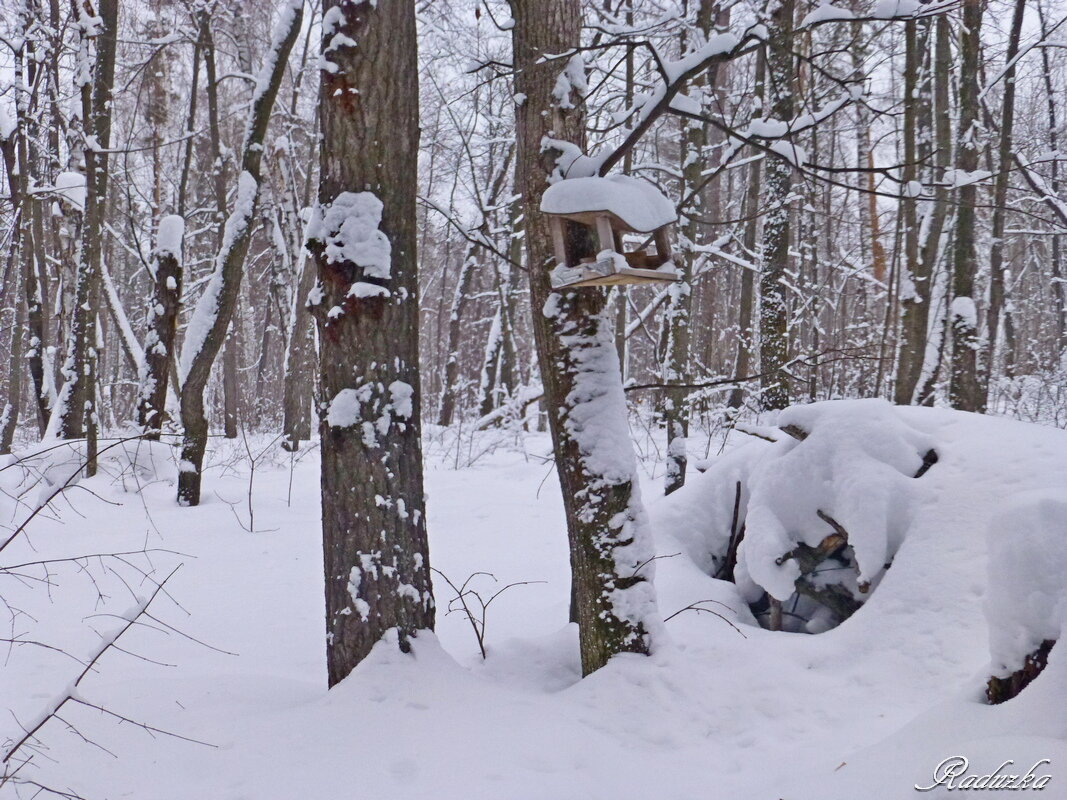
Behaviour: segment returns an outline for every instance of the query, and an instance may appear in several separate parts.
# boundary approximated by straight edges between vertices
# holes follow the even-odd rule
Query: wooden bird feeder
[[[551,272],[552,289],[629,284],[674,282],[682,279],[674,265],[669,242],[669,228],[677,219],[673,203],[648,181],[622,175],[565,179],[548,188],[542,198],[541,211],[548,216],[552,234],[556,265]],[[625,237],[628,233],[641,235],[646,242],[650,234],[655,250],[643,246],[631,251],[625,250]]]

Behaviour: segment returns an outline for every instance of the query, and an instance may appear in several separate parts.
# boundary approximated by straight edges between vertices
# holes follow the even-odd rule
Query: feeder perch
[[[608,177],[587,177],[561,180],[548,188],[542,197],[541,211],[549,217],[556,264],[551,273],[552,289],[680,281],[681,277],[674,265],[669,242],[669,228],[677,219],[673,203],[649,182],[623,175]],[[646,242],[651,234],[654,250],[644,246],[626,252],[624,241],[626,234],[640,234]]]

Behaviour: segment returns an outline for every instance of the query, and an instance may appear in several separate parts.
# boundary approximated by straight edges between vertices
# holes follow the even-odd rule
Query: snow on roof
[[[636,232],[646,233],[674,222],[677,217],[673,203],[652,184],[644,180],[624,175],[615,175],[607,177],[588,177],[567,179],[554,184],[545,191],[541,203],[541,212],[566,216],[602,212],[609,212],[625,225]]]

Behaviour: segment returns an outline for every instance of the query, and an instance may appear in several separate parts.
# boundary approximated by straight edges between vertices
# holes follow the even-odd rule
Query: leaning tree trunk
[[[550,292],[549,270],[553,263],[548,219],[540,211],[540,199],[562,153],[550,143],[561,140],[580,147],[585,142],[582,98],[553,92],[567,62],[543,59],[548,54],[566,53],[579,45],[581,6],[579,0],[513,0],[513,40],[516,92],[526,99],[516,108],[518,191],[521,195],[535,339],[568,528],[571,559],[573,608],[578,623],[583,674],[590,674],[619,652],[648,653],[651,633],[658,623],[653,585],[653,547],[639,493],[635,461],[630,448],[626,406],[614,336],[614,322],[601,289]]]
[[[982,398],[988,396],[989,383],[993,376],[1001,312],[1005,303],[1005,278],[1003,266],[1005,243],[1004,239],[1007,214],[1007,198],[1013,157],[1012,148],[1015,107],[1016,60],[1025,10],[1025,0],[1016,0],[1005,58],[1007,65],[1002,76],[1003,86],[1003,96],[998,147],[998,164],[994,187],[993,204],[992,237],[990,255],[990,293],[987,320],[987,347],[984,363],[980,369],[980,381]]]
[[[976,239],[976,217],[977,185],[965,176],[968,182],[958,190],[956,230],[953,257],[952,305],[950,309],[952,332],[949,396],[953,408],[970,411],[985,411],[985,398],[977,373],[977,352],[980,346],[977,319],[977,309],[974,297],[977,266]],[[973,173],[978,169],[980,152],[979,131],[979,73],[981,53],[981,28],[984,0],[962,0],[962,22],[959,38],[960,58],[958,144],[956,163],[957,175]]]
[[[321,483],[326,606],[328,680],[331,687],[345,678],[389,630],[404,653],[417,632],[435,626],[426,532],[421,445],[416,218],[418,127],[418,84],[414,0],[365,1],[327,0],[324,10],[320,96],[321,141],[318,203],[308,232],[308,247],[316,261],[319,284],[312,310],[318,324],[320,348]]]
[[[201,489],[201,473],[208,435],[208,424],[204,410],[204,391],[214,362],[223,345],[238,297],[258,201],[263,146],[272,108],[287,65],[289,54],[301,27],[303,15],[303,0],[287,0],[259,74],[248,117],[234,209],[226,221],[213,271],[190,319],[180,358],[181,389],[180,402],[184,434],[178,486],[178,500],[181,505],[199,505]]]
[[[67,358],[62,371],[65,382],[54,413],[58,414],[57,435],[64,439],[86,437],[86,474],[90,476],[96,472],[97,399],[96,388],[98,354],[97,347],[97,315],[107,191],[112,102],[117,40],[118,0],[100,0],[97,18],[90,18],[86,9],[79,4],[77,8],[77,23],[80,35],[78,59],[81,64],[79,78],[81,96],[86,190],[85,209],[72,315],[67,348]],[[87,74],[90,41],[95,41],[96,55],[91,74]]]
[[[158,440],[163,426],[170,365],[175,341],[178,315],[180,309],[183,273],[182,258],[182,240],[184,233],[184,219],[176,215],[169,215],[160,220],[152,262],[154,269],[152,298],[147,315],[148,330],[144,343],[144,353],[139,384],[138,424],[143,427],[145,439]]]
[[[786,273],[788,269],[791,232],[789,199],[792,191],[793,167],[789,160],[778,156],[766,159],[765,178],[765,204],[768,209],[764,222],[762,249],[763,267],[760,283],[760,346],[761,406],[765,409],[784,409],[789,403],[789,389],[786,368],[789,350],[788,312],[786,297]],[[769,112],[769,118],[788,122],[794,118],[793,87],[795,77],[792,34],[796,0],[780,0],[773,8],[766,22],[771,38],[767,47],[767,75],[764,106]]]

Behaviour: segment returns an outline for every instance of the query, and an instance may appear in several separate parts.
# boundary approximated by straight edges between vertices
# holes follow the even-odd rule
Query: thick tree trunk
[[[1003,86],[1003,96],[998,147],[998,164],[994,187],[993,202],[992,239],[990,255],[990,293],[987,320],[987,346],[984,363],[979,374],[982,398],[986,397],[994,372],[1001,313],[1005,303],[1004,256],[1008,187],[1013,161],[1012,150],[1015,107],[1015,91],[1016,61],[1025,9],[1025,0],[1016,0],[1005,58],[1006,67],[1001,79]]]
[[[789,358],[789,331],[785,280],[790,261],[789,254],[791,231],[789,202],[792,190],[793,165],[783,157],[767,157],[765,168],[765,204],[768,209],[763,225],[762,257],[763,261],[760,285],[760,346],[761,406],[765,409],[783,409],[789,404],[790,391],[785,367]],[[771,120],[791,121],[794,116],[794,88],[795,74],[792,35],[795,12],[795,0],[778,0],[766,21],[772,39],[767,48],[767,76],[764,106]]]
[[[180,373],[182,377],[180,404],[184,434],[178,486],[179,504],[192,506],[200,504],[201,472],[208,434],[208,424],[204,410],[204,392],[212,366],[223,345],[238,297],[258,201],[263,146],[272,108],[287,65],[289,54],[301,27],[303,12],[303,0],[288,0],[284,5],[257,81],[248,118],[234,208],[225,225],[213,272],[197,304],[187,329],[180,360]]]
[[[97,19],[90,19],[84,7],[78,5],[77,20],[81,39],[79,57],[87,67],[90,42],[95,42],[96,54],[91,75],[80,75],[85,169],[85,212],[66,360],[62,371],[65,382],[54,413],[58,414],[57,435],[64,439],[86,437],[86,474],[90,476],[96,472],[97,396],[96,390],[98,358],[97,343],[97,315],[107,191],[113,85],[114,81],[118,17],[118,0],[101,0],[97,9]]]
[[[322,138],[318,202],[308,234],[308,246],[316,260],[319,284],[312,310],[318,324],[320,347],[320,411],[323,541],[325,575],[328,685],[344,680],[388,631],[405,653],[417,631],[434,628],[434,609],[426,535],[421,447],[416,216],[416,154],[419,144],[415,0],[391,0],[382,3],[327,0],[324,11],[320,105]]]
[[[635,461],[630,450],[625,401],[614,338],[614,320],[600,289],[550,292],[551,240],[547,217],[540,212],[540,201],[551,175],[558,172],[559,150],[547,145],[546,137],[580,146],[584,145],[584,117],[580,97],[553,92],[567,61],[544,59],[546,55],[566,53],[579,44],[581,9],[580,0],[513,0],[513,40],[516,92],[526,99],[516,108],[519,178],[517,187],[522,199],[533,325],[557,468],[563,494],[570,545],[575,617],[578,623],[583,674],[590,674],[619,652],[648,653],[651,633],[658,623],[652,579],[654,552],[638,490]]]
[[[183,276],[182,261],[182,241],[184,233],[184,220],[179,216],[172,215],[161,218],[152,260],[154,267],[153,295],[147,316],[148,331],[145,338],[143,359],[139,390],[138,423],[144,430],[145,438],[158,441],[164,420],[170,365],[175,342],[178,314],[180,309]]]
[[[953,408],[970,411],[985,411],[985,398],[977,373],[977,353],[980,346],[975,296],[975,278],[977,270],[976,235],[976,215],[977,187],[974,182],[969,182],[957,190],[957,214],[953,261],[952,303],[950,309],[952,332],[949,397]],[[959,106],[958,147],[956,157],[956,174],[977,172],[981,148],[978,140],[980,103],[978,95],[981,51],[981,29],[984,0],[962,0],[962,23],[959,36],[960,59],[958,100]]]

